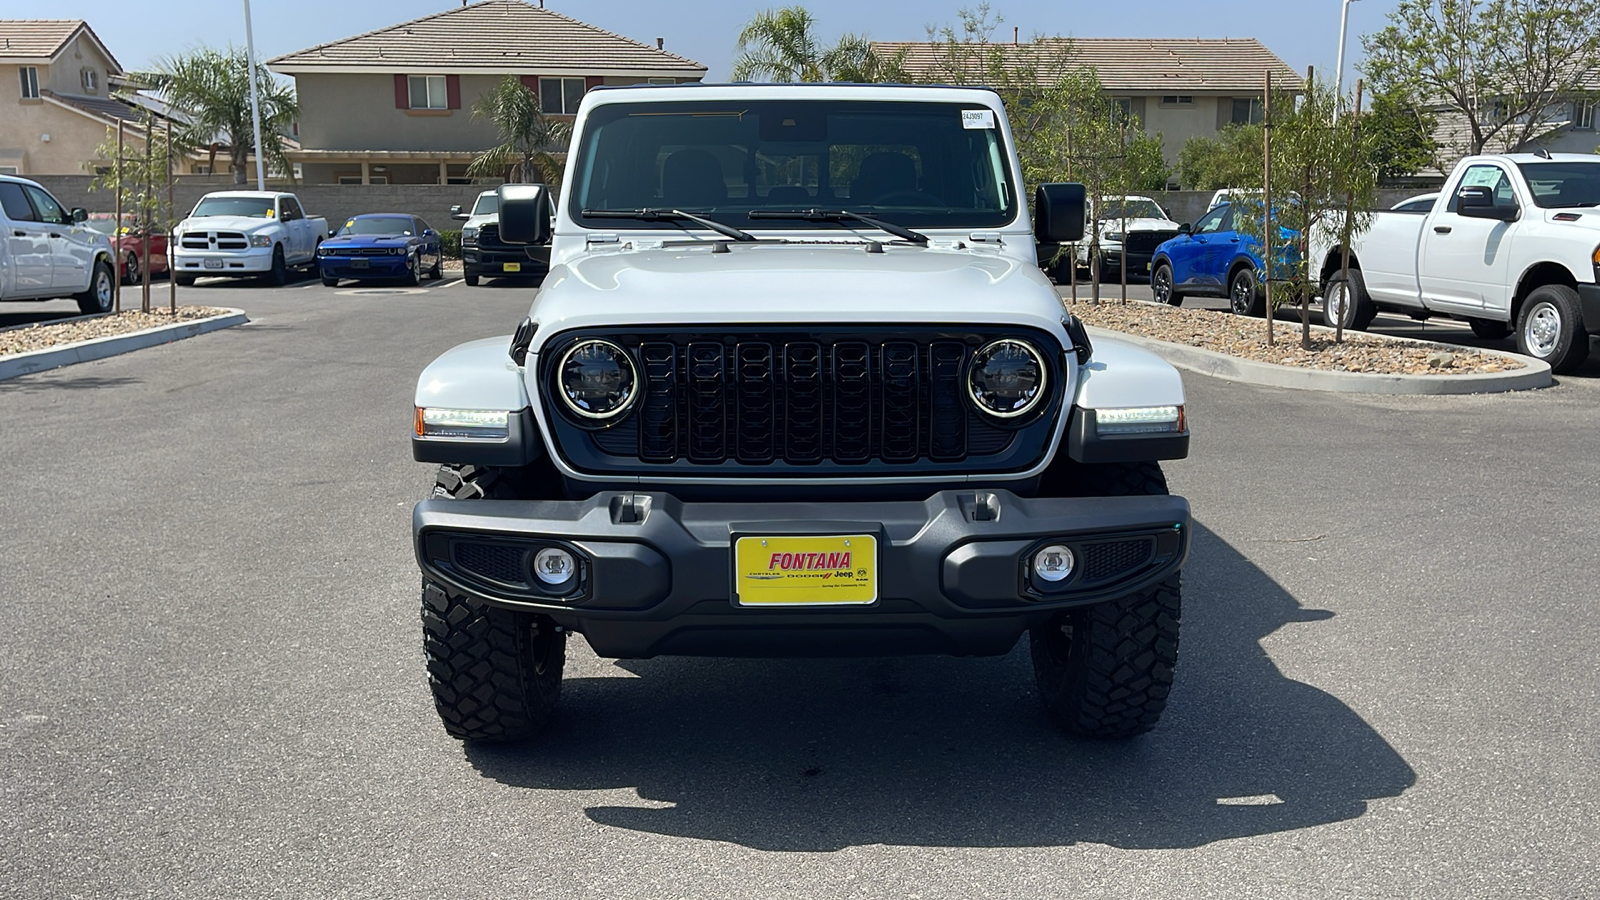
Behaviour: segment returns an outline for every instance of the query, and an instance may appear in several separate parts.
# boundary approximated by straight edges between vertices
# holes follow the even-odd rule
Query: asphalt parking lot
[[[532,295],[523,285],[467,288],[454,278],[412,289],[305,282],[281,289],[216,282],[180,290],[180,301],[245,308],[252,324],[112,359],[0,383],[6,621],[0,651],[0,895],[20,897],[1260,897],[1592,898],[1600,859],[1600,674],[1594,581],[1600,543],[1587,535],[1600,494],[1593,453],[1600,430],[1600,373],[1591,369],[1535,393],[1473,397],[1360,397],[1257,388],[1187,374],[1193,457],[1166,467],[1174,490],[1193,501],[1198,537],[1185,576],[1184,643],[1171,708],[1157,731],[1125,744],[1075,742],[1048,724],[1034,699],[1025,647],[999,659],[607,661],[573,643],[557,732],[529,747],[462,747],[440,729],[425,686],[408,515],[433,477],[407,447],[414,379],[430,358],[461,341],[511,331]]]

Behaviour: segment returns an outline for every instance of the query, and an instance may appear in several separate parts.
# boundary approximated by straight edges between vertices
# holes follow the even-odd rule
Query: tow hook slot
[[[971,517],[973,521],[998,521],[1000,510],[997,496],[992,493],[980,493],[975,495],[971,511]]]
[[[629,493],[613,497],[610,503],[610,514],[613,524],[640,524],[647,518],[650,505],[650,497]]]

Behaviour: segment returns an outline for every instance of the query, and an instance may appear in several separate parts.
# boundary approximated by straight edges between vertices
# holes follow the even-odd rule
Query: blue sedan
[[[439,235],[420,218],[402,214],[365,214],[348,219],[333,235],[319,246],[317,256],[323,285],[336,286],[340,279],[399,279],[410,285],[418,284],[423,273],[435,280],[442,278],[442,249]]]
[[[1191,226],[1182,226],[1179,236],[1158,245],[1151,266],[1151,285],[1155,300],[1179,306],[1185,296],[1198,295],[1227,297],[1232,311],[1237,315],[1262,316],[1265,311],[1265,298],[1259,283],[1259,274],[1264,268],[1260,240],[1235,229],[1235,206],[1225,204],[1209,211]],[[1299,233],[1280,227],[1280,237],[1293,248]],[[1277,260],[1281,273],[1295,261],[1291,258]],[[1290,250],[1291,257],[1298,257],[1298,252]]]

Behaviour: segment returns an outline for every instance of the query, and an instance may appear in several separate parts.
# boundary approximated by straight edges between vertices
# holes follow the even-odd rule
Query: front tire
[[[1546,285],[1534,290],[1525,301],[1518,318],[1517,341],[1519,352],[1546,362],[1556,374],[1570,373],[1582,365],[1589,353],[1589,337],[1583,326],[1582,312],[1576,291],[1564,285]]]
[[[1174,307],[1181,306],[1183,302],[1183,296],[1176,288],[1172,268],[1167,262],[1160,262],[1156,267],[1151,276],[1152,292],[1157,303],[1165,303]]]
[[[95,261],[91,274],[89,286],[87,290],[74,296],[82,313],[86,315],[106,314],[112,311],[115,301],[114,275],[111,265],[107,260],[100,258]]]
[[[442,280],[444,276],[442,260],[442,253],[436,260],[434,264],[428,271],[428,278],[435,281]]]
[[[467,275],[464,275],[464,281],[467,286],[478,286],[480,282],[480,276],[475,274],[471,274]]]
[[[339,283],[340,279],[336,277],[331,277],[324,275],[320,277],[322,284],[327,287],[336,287]]]
[[[181,274],[174,274],[173,278],[176,285],[186,287],[193,286],[196,282],[196,276]]]
[[[406,273],[402,279],[402,284],[413,287],[419,285],[421,281],[419,267],[420,263],[418,257],[413,254],[408,256]]]
[[[271,269],[265,277],[266,283],[278,287],[285,286],[288,282],[288,274],[285,256],[281,245],[275,245],[272,259]]]
[[[1229,301],[1231,311],[1236,315],[1252,317],[1262,317],[1265,313],[1265,298],[1258,284],[1255,271],[1247,266],[1239,269],[1231,278],[1229,284]]]

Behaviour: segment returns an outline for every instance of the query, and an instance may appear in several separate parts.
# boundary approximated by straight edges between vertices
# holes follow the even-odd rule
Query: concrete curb
[[[244,310],[228,308],[223,314],[203,319],[191,320],[119,335],[103,337],[0,358],[0,381],[75,364],[102,359],[195,336],[201,334],[248,323]]]
[[[1472,347],[1474,351],[1516,360],[1528,367],[1515,372],[1454,375],[1400,375],[1343,372],[1297,368],[1244,359],[1204,349],[1147,338],[1115,330],[1087,327],[1091,337],[1122,341],[1156,353],[1174,366],[1205,375],[1243,383],[1313,391],[1405,395],[1451,395],[1505,392],[1543,388],[1554,384],[1550,367],[1544,362],[1517,354]],[[1391,340],[1430,345],[1434,343],[1391,336]]]

